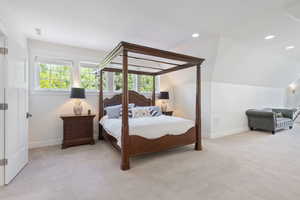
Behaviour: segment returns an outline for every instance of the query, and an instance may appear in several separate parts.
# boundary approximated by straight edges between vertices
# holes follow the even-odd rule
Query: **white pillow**
[[[142,108],[136,107],[132,109],[132,117],[134,118],[147,117],[152,116],[150,112],[149,108]]]

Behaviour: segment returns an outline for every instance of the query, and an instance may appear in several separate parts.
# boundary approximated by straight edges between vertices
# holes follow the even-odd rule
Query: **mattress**
[[[178,117],[162,115],[161,116],[155,117],[130,118],[129,119],[129,135],[137,135],[149,139],[153,139],[161,137],[165,135],[179,135],[184,133],[191,128],[195,126],[194,121]],[[122,119],[110,119],[105,115],[100,121],[100,123],[106,131],[106,132],[114,137],[118,140],[118,145],[121,146],[121,135]]]

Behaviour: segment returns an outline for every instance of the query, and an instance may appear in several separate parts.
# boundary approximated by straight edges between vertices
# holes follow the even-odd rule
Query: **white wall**
[[[283,48],[278,48],[273,44],[277,44],[276,41],[265,41],[262,37],[260,41],[248,39],[250,40],[226,37],[222,36],[219,41],[219,47],[216,49],[217,53],[212,80],[218,82],[223,82],[237,84],[251,85],[278,88],[285,88],[294,80],[299,77],[299,61],[292,57],[294,52],[288,52]]]
[[[166,90],[170,92],[170,106],[176,116],[184,117],[185,118],[195,120],[196,115],[195,114],[196,92],[196,68],[190,68],[192,69],[180,70],[180,72],[175,72],[161,78],[161,88]],[[211,103],[210,88],[211,86],[210,81],[205,80],[204,78],[207,74],[206,69],[202,67],[201,72],[202,72],[201,91],[201,106],[202,110],[201,114],[202,122],[202,133],[204,137],[209,137],[211,126],[210,122],[211,108]]]
[[[212,126],[211,134],[211,138],[219,137],[237,133],[243,132],[248,130],[247,119],[245,112],[248,109],[258,109],[272,107],[284,107],[285,103],[285,89],[264,87],[244,85],[233,84],[217,82],[212,82],[212,94],[211,101],[212,99],[211,128]]]
[[[32,148],[51,145],[61,144],[63,135],[62,120],[60,119],[60,115],[73,113],[72,108],[73,105],[69,97],[70,93],[68,92],[42,92],[34,90],[34,60],[35,56],[55,58],[61,58],[73,61],[73,67],[78,68],[80,61],[84,61],[99,62],[105,56],[105,52],[74,47],[38,41],[36,40],[28,40],[30,56],[30,74],[31,86],[29,102],[30,102],[29,109],[30,113],[34,116],[30,119],[29,128],[29,147]],[[83,112],[86,113],[88,109],[92,109],[92,113],[98,113],[98,98],[97,93],[87,93],[87,98],[85,99]],[[94,122],[94,133],[97,134],[97,116]],[[75,74],[73,77],[77,83],[78,82],[79,76]]]
[[[69,97],[68,93],[58,94],[53,93],[51,94],[34,94],[30,95],[30,113],[34,116],[30,119],[29,128],[29,148],[33,148],[52,145],[61,144],[62,140],[63,133],[62,120],[60,119],[60,115],[65,114],[72,114],[73,110],[72,111],[73,106],[72,102]],[[91,109],[93,113],[98,113],[98,99],[96,95],[87,95],[87,96],[83,104],[84,109],[82,113],[87,113],[87,109]],[[98,131],[97,126],[97,116],[94,121],[94,134],[96,135]]]
[[[202,132],[204,137],[214,138],[239,133],[244,132],[248,130],[247,119],[245,113],[246,109],[258,109],[268,107],[285,107],[286,103],[286,90],[282,88],[275,88],[254,86],[246,85],[203,81],[202,85],[208,84],[211,86],[205,87],[202,91],[202,121],[203,127]],[[195,81],[191,81],[183,84],[169,86],[174,93],[173,102],[176,115],[191,119],[195,119]],[[210,95],[210,104],[204,101],[208,98],[204,98],[205,95]],[[212,106],[209,109],[204,107],[208,105]],[[205,90],[206,88],[210,88],[212,90]]]
[[[210,136],[211,128],[210,118],[211,112],[211,81],[214,69],[215,62],[217,54],[217,50],[219,43],[219,36],[217,35],[205,34],[207,35],[201,34],[201,37],[196,39],[187,41],[183,41],[181,45],[179,45],[171,50],[190,55],[205,58],[205,62],[201,65],[201,88],[202,128],[202,134],[205,138]],[[172,98],[173,103],[172,104],[175,111],[175,115],[180,116],[191,119],[195,119],[196,86],[196,71],[194,67],[188,69],[182,70],[168,74],[161,78],[161,87],[169,88]]]
[[[203,127],[202,132],[203,136],[213,138],[242,132],[248,130],[245,111],[250,108],[277,107],[282,107],[286,106],[286,90],[281,86],[287,84],[289,80],[293,80],[293,76],[288,76],[295,66],[285,67],[285,59],[283,55],[278,55],[278,52],[269,52],[271,46],[258,48],[257,45],[250,42],[216,35],[202,35],[195,40],[187,42],[185,40],[184,45],[178,45],[174,50],[196,56],[205,58],[206,60],[201,69],[202,77],[202,105],[202,121]],[[166,84],[165,88],[170,88],[174,95],[174,107],[176,115],[182,116],[193,119],[195,114],[195,68],[173,73],[163,78],[162,82]],[[288,62],[293,64],[293,60]]]

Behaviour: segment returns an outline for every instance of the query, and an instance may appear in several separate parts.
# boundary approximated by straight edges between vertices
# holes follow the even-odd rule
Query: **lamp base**
[[[81,104],[82,102],[79,100],[75,100],[75,104],[73,108],[73,111],[75,115],[81,115],[83,110],[83,108]]]
[[[162,102],[161,107],[162,112],[166,112],[167,110],[167,103],[166,102]]]

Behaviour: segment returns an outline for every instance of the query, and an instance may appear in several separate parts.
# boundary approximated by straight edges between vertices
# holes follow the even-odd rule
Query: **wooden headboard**
[[[129,97],[129,103],[133,103],[137,106],[151,106],[152,104],[152,100],[145,97],[145,96],[138,93],[134,91],[128,91]],[[122,94],[118,94],[110,98],[106,98],[103,100],[103,104],[104,108],[108,106],[110,106],[122,104]]]

